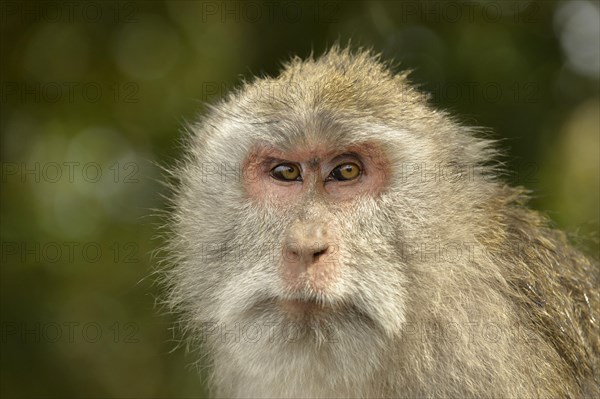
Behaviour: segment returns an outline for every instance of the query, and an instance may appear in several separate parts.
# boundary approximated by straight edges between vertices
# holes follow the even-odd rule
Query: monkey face
[[[372,139],[358,142],[352,138],[346,142],[326,140],[328,126],[309,128],[311,120],[305,122],[303,129],[314,134],[297,142],[277,140],[266,141],[259,137],[230,150],[228,156],[240,159],[238,171],[221,158],[216,164],[207,161],[224,155],[209,142],[202,160],[191,165],[190,177],[181,199],[186,203],[178,208],[187,212],[178,219],[189,243],[186,262],[180,265],[180,282],[173,287],[186,297],[192,313],[202,320],[210,313],[212,322],[224,325],[272,324],[272,329],[285,329],[293,322],[302,334],[322,341],[325,331],[350,337],[358,331],[389,337],[399,335],[404,317],[404,267],[398,256],[399,231],[396,213],[389,196],[393,167],[382,144]]]
[[[326,319],[332,315],[351,318],[359,312],[372,315],[382,307],[377,302],[386,302],[390,304],[379,325],[390,332],[397,329],[402,317],[400,290],[402,277],[398,270],[397,262],[389,276],[393,289],[379,292],[388,295],[387,299],[363,291],[368,280],[376,273],[378,279],[386,275],[386,266],[393,257],[393,244],[388,241],[388,247],[382,248],[381,242],[375,242],[363,232],[381,228],[372,224],[386,225],[380,218],[386,217],[386,212],[378,212],[377,204],[388,183],[389,161],[377,144],[367,143],[340,148],[328,147],[317,140],[314,144],[296,146],[294,151],[283,151],[270,145],[255,145],[246,158],[243,167],[243,186],[249,201],[256,207],[272,209],[280,220],[272,225],[278,229],[270,241],[275,243],[276,254],[270,268],[274,281],[274,301],[279,311],[293,320],[312,323],[319,319]],[[374,213],[369,215],[363,208],[369,201]],[[387,240],[395,239],[395,233],[390,230]]]

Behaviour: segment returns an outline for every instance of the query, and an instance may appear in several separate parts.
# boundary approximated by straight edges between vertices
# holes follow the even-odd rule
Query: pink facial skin
[[[376,196],[384,189],[389,175],[389,163],[382,151],[376,144],[370,143],[352,146],[342,149],[327,148],[324,144],[317,143],[308,147],[289,152],[284,152],[276,148],[265,145],[258,145],[253,148],[246,159],[243,166],[244,186],[249,198],[262,202],[268,198],[284,201],[288,203],[302,201],[308,191],[324,199],[333,202],[341,202],[350,201],[364,194]],[[326,180],[335,167],[348,162],[357,164],[361,170],[361,174],[355,179],[346,181]],[[300,168],[302,181],[282,181],[271,177],[271,170],[276,166],[283,163],[294,164]]]
[[[329,207],[344,206],[364,195],[376,196],[383,191],[388,180],[390,167],[388,161],[380,147],[374,143],[366,143],[345,148],[329,148],[321,142],[288,152],[266,145],[256,145],[250,152],[243,165],[244,187],[250,199],[260,202],[269,202],[270,206],[300,204],[310,199],[316,199],[327,203]],[[335,223],[325,220],[298,221],[287,227],[282,243],[282,259],[279,271],[283,287],[290,293],[310,293],[327,295],[339,275],[341,264],[338,242],[340,242]],[[309,300],[281,300],[281,306],[285,313],[293,317],[303,317],[325,308]],[[300,179],[291,181],[278,180],[272,176],[271,171],[280,164],[293,164],[300,169]],[[335,168],[346,163],[352,163],[358,165],[361,174],[350,180],[334,180],[331,174]]]

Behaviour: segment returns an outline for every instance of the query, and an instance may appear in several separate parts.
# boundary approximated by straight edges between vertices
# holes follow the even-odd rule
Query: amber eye
[[[278,180],[287,181],[301,181],[300,171],[297,165],[291,164],[281,164],[276,166],[272,169],[270,173],[272,177]]]
[[[340,165],[333,169],[330,175],[332,179],[340,181],[351,180],[356,179],[360,175],[361,171],[360,167],[354,163],[346,163]]]

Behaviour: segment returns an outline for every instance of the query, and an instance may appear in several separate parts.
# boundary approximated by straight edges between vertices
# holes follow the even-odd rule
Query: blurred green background
[[[0,397],[205,397],[203,384],[172,330],[172,318],[158,313],[154,303],[159,292],[151,277],[158,219],[151,210],[165,208],[158,164],[170,164],[179,154],[178,140],[181,127],[243,78],[277,72],[281,63],[293,55],[319,54],[336,41],[371,47],[414,71],[412,79],[432,94],[434,103],[460,116],[468,124],[490,127],[505,153],[509,182],[533,189],[533,207],[546,211],[556,224],[573,234],[583,247],[597,253],[599,212],[600,8],[597,1],[505,1],[283,1],[104,1],[1,1],[1,239],[1,309]]]

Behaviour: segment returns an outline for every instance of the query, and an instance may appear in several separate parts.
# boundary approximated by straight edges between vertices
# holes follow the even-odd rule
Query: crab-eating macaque
[[[334,47],[319,58],[292,59],[277,78],[259,78],[232,92],[195,123],[189,124],[185,159],[172,169],[174,191],[168,227],[167,266],[163,274],[169,308],[178,314],[189,345],[209,358],[211,394],[218,397],[415,397],[558,398],[599,397],[600,311],[598,262],[570,245],[565,234],[551,227],[543,215],[528,208],[525,188],[505,185],[492,141],[429,103],[428,96],[410,84],[406,73],[397,74],[373,52]]]

